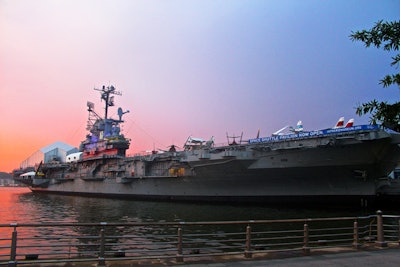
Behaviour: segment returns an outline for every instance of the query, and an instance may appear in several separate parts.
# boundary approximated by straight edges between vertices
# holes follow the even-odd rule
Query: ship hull
[[[362,178],[355,176],[347,165],[348,168],[332,167],[277,169],[269,169],[268,171],[258,172],[248,176],[225,176],[167,177],[156,177],[136,178],[128,183],[117,183],[115,179],[106,179],[99,181],[94,181],[79,179],[61,183],[50,183],[50,187],[30,187],[34,192],[105,197],[111,197],[153,200],[198,201],[217,202],[262,203],[294,203],[298,202],[305,203],[350,203],[358,205],[364,201],[372,201],[376,195],[376,184],[372,181],[366,181]]]

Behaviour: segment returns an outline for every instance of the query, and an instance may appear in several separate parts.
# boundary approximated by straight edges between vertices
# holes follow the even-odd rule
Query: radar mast
[[[93,88],[95,89],[93,90],[100,91],[101,93],[101,99],[105,101],[105,114],[104,119],[107,119],[108,117],[108,107],[110,106],[114,106],[114,96],[109,96],[112,95],[121,95],[123,94],[119,91],[116,91],[115,87],[113,85],[105,87],[103,84],[102,89]]]

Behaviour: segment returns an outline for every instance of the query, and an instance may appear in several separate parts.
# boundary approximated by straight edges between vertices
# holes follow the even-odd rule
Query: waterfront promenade
[[[375,214],[353,217],[313,218],[270,220],[189,222],[128,222],[109,223],[105,222],[93,223],[22,223],[0,224],[1,241],[0,246],[0,266],[16,267],[21,266],[40,266],[87,267],[91,266],[106,267],[151,266],[209,266],[213,267],[236,266],[357,266],[400,266],[400,215],[385,215],[379,210]]]
[[[147,267],[160,266],[183,267],[262,267],[267,266],[282,267],[286,266],[305,267],[318,267],[322,266],[327,267],[345,266],[352,267],[363,267],[367,266],[376,267],[391,267],[400,265],[400,248],[396,246],[387,248],[375,248],[364,250],[349,250],[317,252],[307,256],[289,256],[280,254],[273,257],[262,257],[250,259],[236,258],[227,258],[201,261],[188,259],[188,262],[181,263],[177,263],[173,261],[164,260],[160,261],[156,260],[148,261],[122,261],[108,262],[105,267],[123,267],[142,266]],[[36,263],[22,265],[28,267],[67,267],[95,267],[99,266],[97,262],[88,262],[84,263],[70,263],[34,264]]]
[[[80,267],[105,266],[113,267],[136,266],[211,266],[215,267],[234,266],[322,266],[400,266],[400,229],[398,209],[379,212],[372,210],[320,210],[298,209],[279,210],[268,207],[242,207],[207,205],[196,205],[166,202],[140,202],[134,201],[32,194],[23,188],[1,188],[0,192],[4,198],[0,212],[3,222],[0,226],[0,266],[35,266]]]

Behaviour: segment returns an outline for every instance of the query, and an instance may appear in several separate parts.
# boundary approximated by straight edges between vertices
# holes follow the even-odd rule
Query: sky
[[[378,80],[399,70],[390,66],[392,53],[371,47],[366,49],[362,42],[352,42],[348,36],[354,31],[372,28],[378,20],[391,21],[400,19],[400,1],[394,0],[373,1],[367,0],[237,0],[112,0],[108,1],[96,0],[0,0],[0,171],[8,172],[19,167],[20,163],[42,147],[60,141],[78,147],[86,135],[87,101],[94,102],[97,113],[104,113],[99,92],[92,89],[112,85],[123,94],[115,97],[116,106],[108,112],[117,119],[117,107],[131,111],[124,116],[123,134],[132,140],[128,155],[154,149],[166,149],[171,143],[181,147],[189,136],[208,139],[214,136],[216,144],[227,142],[226,135],[243,135],[243,139],[255,138],[259,129],[261,136],[268,136],[286,125],[294,125],[301,119],[305,130],[331,128],[341,116],[355,119],[355,124],[368,124],[369,117],[355,115],[356,105],[375,99],[391,103],[399,100],[399,87],[382,88]]]

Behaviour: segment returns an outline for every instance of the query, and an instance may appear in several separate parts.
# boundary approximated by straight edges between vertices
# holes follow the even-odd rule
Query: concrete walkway
[[[289,255],[280,255],[272,258],[256,257],[249,259],[244,259],[242,255],[238,258],[227,258],[216,260],[207,260],[186,258],[186,262],[176,264],[175,260],[142,260],[136,261],[128,260],[108,261],[104,267],[131,267],[135,266],[152,267],[158,266],[179,267],[262,267],[266,266],[281,267],[291,266],[298,267],[331,267],[335,266],[346,267],[389,267],[400,266],[400,247],[378,249],[353,250],[331,252],[315,252],[308,256],[299,256],[302,254],[297,254],[297,256]],[[18,264],[18,266],[31,267],[98,267],[100,266],[96,260],[89,262],[76,262],[66,263],[66,262],[42,264],[33,262],[30,264]]]
[[[329,267],[333,266],[364,267],[364,266],[385,267],[400,266],[400,248],[387,248],[385,249],[367,251],[360,251],[325,254],[307,256],[293,257],[281,259],[261,259],[263,260],[254,259],[215,263],[208,263],[178,264],[173,266],[190,267],[251,267],[274,266],[283,266],[310,267],[318,266]]]

